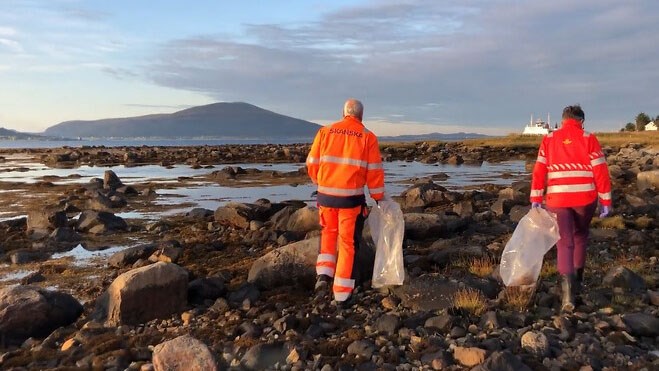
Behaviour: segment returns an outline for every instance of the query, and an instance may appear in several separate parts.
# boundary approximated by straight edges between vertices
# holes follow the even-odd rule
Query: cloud
[[[17,35],[17,31],[13,28],[9,27],[0,26],[0,36],[5,37],[9,37]]]
[[[24,50],[23,46],[17,41],[5,38],[0,38],[0,53],[3,47],[11,52],[22,53]]]
[[[407,120],[432,124],[462,123],[506,127],[521,125],[532,112],[560,111],[565,104],[580,101],[591,117],[613,122],[634,114],[639,106],[656,107],[659,99],[649,96],[659,83],[659,69],[655,68],[659,55],[654,29],[659,22],[659,4],[651,1],[629,2],[589,0],[577,2],[562,0],[550,2],[477,1],[442,1],[380,1],[327,14],[317,21],[299,24],[254,24],[245,26],[245,33],[234,40],[210,35],[172,40],[162,45],[157,54],[140,73],[159,85],[205,93],[218,100],[251,102],[285,113],[305,117],[334,117],[344,98],[355,96],[366,102],[366,116],[392,117],[399,115]]]

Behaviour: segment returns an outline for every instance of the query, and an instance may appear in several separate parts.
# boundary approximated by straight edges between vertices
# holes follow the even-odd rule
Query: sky
[[[579,103],[586,113],[586,129],[594,131],[617,131],[641,112],[659,116],[659,0],[580,0],[529,1],[485,0],[270,0],[137,1],[133,0],[0,0],[0,126],[26,132],[39,132],[62,121],[122,117],[171,112],[214,102],[247,102],[275,112],[323,124],[340,119],[343,101],[354,96],[365,104],[365,125],[380,135],[469,132],[499,135],[521,131],[532,115],[557,122],[564,106]]]

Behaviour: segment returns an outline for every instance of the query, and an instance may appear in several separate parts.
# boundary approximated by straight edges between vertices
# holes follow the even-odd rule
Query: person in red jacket
[[[561,311],[570,312],[574,310],[574,293],[580,290],[582,285],[590,223],[595,211],[599,199],[601,218],[606,217],[611,210],[611,185],[605,156],[596,137],[583,129],[585,114],[579,105],[567,106],[563,111],[561,128],[545,136],[540,146],[533,172],[530,199],[533,207],[541,207],[544,195],[547,210],[556,214],[559,228],[560,239],[557,244],[557,260],[558,270],[561,276],[562,300]]]
[[[318,187],[317,194],[321,228],[321,243],[316,265],[317,279],[316,290],[320,291],[333,281],[332,289],[335,301],[344,306],[348,306],[355,284],[353,264],[355,253],[366,215],[364,185],[368,186],[370,196],[378,202],[384,195],[384,175],[377,137],[363,126],[363,105],[359,100],[349,99],[344,103],[343,120],[321,128],[315,137],[306,161],[309,176]]]

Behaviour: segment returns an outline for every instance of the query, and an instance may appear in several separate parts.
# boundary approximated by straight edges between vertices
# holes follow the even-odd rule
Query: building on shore
[[[653,121],[649,122],[651,123],[646,124],[644,128],[646,132],[647,131],[657,131],[658,129],[657,124]]]

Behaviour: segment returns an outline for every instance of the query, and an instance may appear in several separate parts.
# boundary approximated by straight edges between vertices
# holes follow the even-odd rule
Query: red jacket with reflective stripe
[[[542,202],[546,186],[546,205],[550,207],[574,207],[587,205],[595,201],[598,197],[601,205],[611,206],[611,187],[606,159],[598,141],[594,135],[584,131],[579,121],[569,119],[563,121],[562,127],[558,130],[545,136],[540,146],[536,163],[533,172],[530,198],[531,202]]]
[[[346,116],[343,120],[322,128],[317,133],[306,161],[309,175],[313,182],[318,185],[318,201],[320,205],[332,207],[353,207],[364,203],[364,186],[367,185],[371,197],[376,200],[382,199],[384,192],[384,174],[379,146],[376,136],[364,127],[361,121],[354,117]]]

